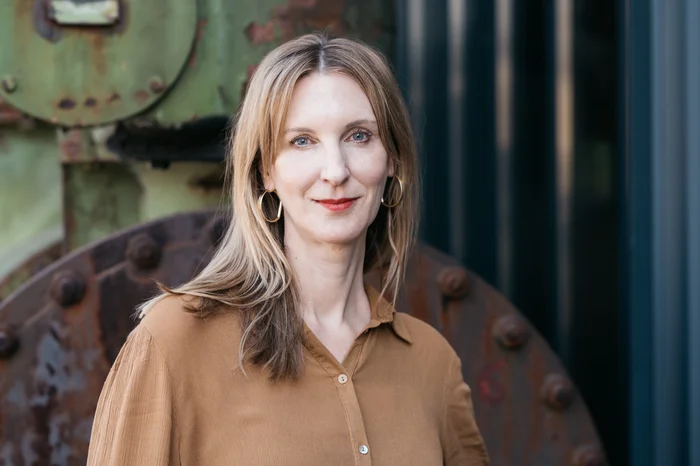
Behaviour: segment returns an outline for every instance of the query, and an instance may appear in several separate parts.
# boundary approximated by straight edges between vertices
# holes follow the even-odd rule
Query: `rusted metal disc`
[[[492,466],[533,466],[592,465],[605,464],[605,455],[588,410],[557,356],[521,313],[504,297],[475,274],[461,267],[456,260],[426,245],[420,245],[410,262],[405,285],[397,300],[397,308],[410,313],[434,326],[450,341],[462,360],[464,378],[471,387],[476,417],[488,448]],[[445,286],[446,277],[454,277],[452,283],[465,286]]]
[[[210,258],[215,244],[221,237],[226,225],[210,211],[178,215],[121,232],[63,257],[33,278],[0,305],[0,450],[15,464],[85,464],[93,413],[106,375],[134,323],[134,307],[156,291],[154,279],[173,287],[191,278]],[[472,389],[476,415],[494,465],[604,465],[604,454],[587,409],[554,353],[508,301],[456,261],[422,244],[411,258],[406,284],[398,298],[398,308],[434,325],[451,342],[462,359],[465,379]],[[505,341],[521,343],[504,345],[497,335],[505,331]]]

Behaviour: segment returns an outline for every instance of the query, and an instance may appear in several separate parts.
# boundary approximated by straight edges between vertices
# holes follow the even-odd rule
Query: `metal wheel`
[[[84,464],[96,402],[107,374],[128,333],[134,327],[133,308],[156,291],[154,279],[172,287],[189,279],[209,260],[226,224],[211,211],[177,215],[123,231],[65,256],[35,276],[0,304],[0,457],[8,464],[42,464],[63,465]],[[605,465],[598,437],[585,405],[554,353],[510,303],[475,275],[457,264],[454,260],[425,245],[420,245],[412,257],[406,284],[398,300],[399,310],[408,312],[434,325],[447,337],[462,358],[464,375],[472,390],[477,418],[494,465]]]

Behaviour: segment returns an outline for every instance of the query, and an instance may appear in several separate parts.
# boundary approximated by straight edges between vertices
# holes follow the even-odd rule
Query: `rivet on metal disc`
[[[127,258],[139,269],[151,269],[157,267],[160,262],[161,256],[161,246],[148,233],[142,233],[135,236],[129,240],[126,253]]]
[[[17,81],[13,76],[7,75],[2,80],[2,81],[1,85],[3,90],[7,93],[11,93],[15,92],[18,86]]]
[[[515,350],[520,348],[527,343],[531,335],[531,331],[529,325],[518,315],[513,314],[499,318],[494,325],[493,336],[504,349]]]
[[[157,93],[155,94],[162,93],[165,89],[165,84],[161,78],[159,77],[152,77],[149,81],[149,88],[150,88],[152,92]]]
[[[64,270],[56,273],[51,280],[50,291],[51,296],[57,303],[63,307],[67,307],[78,303],[83,299],[85,292],[85,285],[83,280],[78,274],[71,270]]]
[[[576,448],[572,456],[574,466],[606,466],[607,464],[605,457],[601,449],[594,445],[583,445]]]
[[[564,410],[571,406],[576,398],[576,391],[573,385],[569,379],[560,374],[550,374],[545,377],[542,391],[542,395],[547,405],[556,410]]]
[[[469,292],[469,277],[468,273],[464,268],[457,266],[443,268],[437,275],[437,283],[439,288],[443,295],[449,298],[458,299],[463,298]]]
[[[0,359],[7,359],[11,357],[16,353],[19,348],[19,339],[16,332],[11,328],[6,328],[2,327],[0,330]]]

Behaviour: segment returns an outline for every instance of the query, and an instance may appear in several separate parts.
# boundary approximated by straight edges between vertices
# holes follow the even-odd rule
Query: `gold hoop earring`
[[[392,208],[398,206],[402,199],[404,194],[403,184],[401,179],[397,176],[394,176],[395,180],[397,180],[399,184],[400,192],[399,196],[395,203],[391,204],[387,204],[384,199],[384,197],[381,198],[381,202],[385,207]]]
[[[281,218],[282,210],[282,205],[280,199],[277,215],[274,219],[268,219],[265,214],[263,207],[263,202],[265,195],[269,193],[273,193],[274,191],[265,190],[260,196],[258,200],[258,206],[264,219],[269,223],[276,223]]]

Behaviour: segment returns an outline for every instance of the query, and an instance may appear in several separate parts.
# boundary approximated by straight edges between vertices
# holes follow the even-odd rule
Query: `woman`
[[[384,297],[399,289],[416,231],[418,203],[418,166],[408,115],[389,67],[381,54],[358,42],[309,34],[280,46],[263,60],[253,76],[237,118],[228,165],[234,219],[211,262],[196,279],[141,306],[141,321],[124,345],[106,381],[97,407],[89,453],[88,465],[420,465],[487,465],[488,457],[473,415],[470,390],[461,377],[460,360],[445,339],[429,325],[396,310]],[[363,282],[364,273],[377,266],[385,270],[381,293]]]

